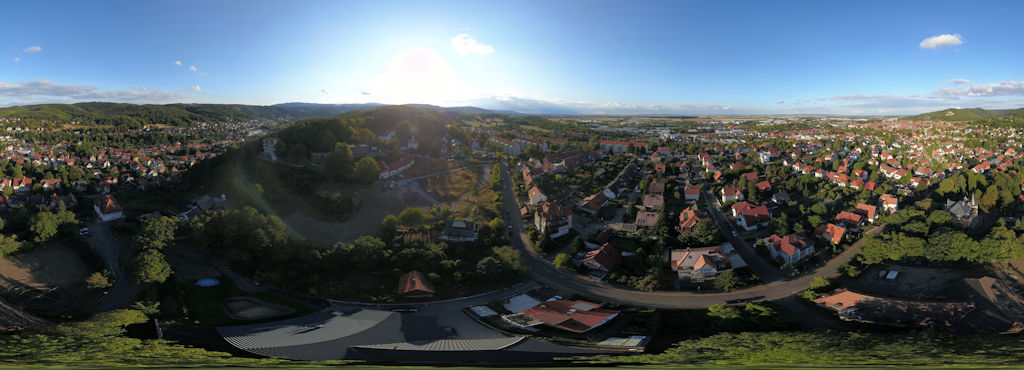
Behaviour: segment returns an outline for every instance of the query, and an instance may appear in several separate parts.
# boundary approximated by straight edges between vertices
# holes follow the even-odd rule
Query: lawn
[[[268,293],[249,293],[242,290],[229,281],[222,280],[219,286],[203,287],[178,283],[178,291],[185,310],[185,314],[189,322],[196,322],[204,326],[217,326],[247,324],[272,321],[301,316],[316,311],[316,308]],[[245,296],[252,297],[291,308],[295,310],[293,313],[263,320],[256,320],[250,321],[233,319],[225,312],[220,303],[224,299],[233,296]]]

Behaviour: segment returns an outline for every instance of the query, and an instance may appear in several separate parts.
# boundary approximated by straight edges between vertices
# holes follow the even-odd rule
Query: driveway
[[[532,277],[539,282],[559,289],[606,302],[617,302],[629,305],[671,309],[698,309],[735,300],[761,300],[774,301],[788,297],[808,288],[811,281],[818,276],[834,277],[839,275],[838,269],[840,265],[851,260],[861,248],[859,241],[823,266],[805,275],[795,278],[782,278],[780,273],[760,275],[767,283],[728,293],[700,293],[667,291],[645,292],[618,288],[612,285],[591,280],[577,274],[556,270],[554,266],[535,253],[529,247],[521,219],[506,219],[506,223],[513,226],[513,237],[510,243],[520,251]],[[502,163],[505,185],[504,196],[505,208],[510,214],[517,215],[518,211],[506,163]],[[749,258],[748,264],[752,265],[761,259],[755,255]],[[865,233],[875,233],[881,230],[883,225]],[[752,267],[756,273],[763,271],[763,267]],[[745,248],[737,247],[736,251],[741,251]],[[747,256],[740,252],[747,261]]]
[[[115,280],[114,286],[108,289],[106,294],[92,310],[94,313],[110,311],[128,307],[135,301],[135,297],[143,290],[142,286],[136,283],[129,272],[121,267],[118,258],[121,251],[127,251],[122,242],[114,237],[111,232],[112,222],[98,222],[88,226],[93,237],[87,239],[88,244],[100,255]]]

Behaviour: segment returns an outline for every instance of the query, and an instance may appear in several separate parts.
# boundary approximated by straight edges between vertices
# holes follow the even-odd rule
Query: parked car
[[[87,228],[81,228],[79,231],[80,236],[87,238],[89,238],[92,236],[90,230]]]

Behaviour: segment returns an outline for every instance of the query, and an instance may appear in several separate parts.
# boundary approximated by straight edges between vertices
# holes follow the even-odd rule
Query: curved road
[[[520,250],[533,278],[538,281],[547,285],[603,301],[658,308],[685,309],[704,308],[734,300],[764,300],[773,301],[788,297],[808,288],[811,281],[818,276],[834,277],[839,275],[838,269],[840,265],[852,259],[860,248],[860,242],[855,243],[849,248],[823,266],[808,274],[793,279],[779,278],[771,282],[728,293],[702,293],[667,291],[645,292],[618,288],[610,284],[594,281],[577,274],[556,270],[553,265],[527,247],[526,237],[512,185],[506,162],[502,162],[504,186],[504,205],[508,215],[517,218],[506,223],[513,226],[512,245]],[[883,227],[877,227],[865,234],[877,233]]]

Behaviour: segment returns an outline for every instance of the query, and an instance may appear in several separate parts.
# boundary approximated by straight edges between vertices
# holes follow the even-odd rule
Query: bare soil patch
[[[73,311],[77,306],[82,296],[88,293],[85,283],[88,273],[87,267],[71,249],[63,245],[59,244],[36,249],[17,256],[0,258],[0,287],[9,301],[32,311],[48,314]]]

